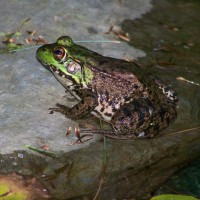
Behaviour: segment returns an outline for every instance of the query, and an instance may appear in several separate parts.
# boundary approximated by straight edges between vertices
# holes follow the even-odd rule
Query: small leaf
[[[199,200],[196,198],[191,196],[183,195],[179,195],[169,194],[166,194],[157,196],[151,198],[151,200]]]
[[[14,32],[13,36],[18,36],[22,35],[22,32],[21,31],[17,31],[15,32]]]

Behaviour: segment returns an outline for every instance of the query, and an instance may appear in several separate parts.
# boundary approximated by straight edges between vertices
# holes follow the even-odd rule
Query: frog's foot
[[[87,133],[100,134],[109,138],[123,140],[134,139],[138,139],[139,137],[134,134],[127,133],[121,134],[120,134],[117,132],[112,130],[108,130],[92,129],[84,129],[80,131],[83,133]]]
[[[65,115],[67,115],[69,108],[66,106],[58,103],[55,105],[59,108],[50,108],[48,109],[54,112],[59,112]]]

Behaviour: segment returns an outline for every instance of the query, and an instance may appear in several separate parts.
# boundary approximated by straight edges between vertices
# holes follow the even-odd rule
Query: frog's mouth
[[[56,69],[56,67],[52,65],[49,66],[49,67],[52,72],[62,77],[63,78],[69,79],[68,78],[70,77],[68,76],[59,69]]]
[[[56,69],[56,67],[52,65],[50,65],[49,68],[50,70],[56,78],[63,86],[64,87],[67,89],[68,89],[67,87],[74,85],[73,79],[69,76],[67,75],[59,69]]]

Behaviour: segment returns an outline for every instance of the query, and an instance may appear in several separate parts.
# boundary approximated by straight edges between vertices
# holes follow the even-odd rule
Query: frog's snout
[[[39,47],[36,52],[36,57],[38,61],[42,62],[44,57],[48,54],[48,45],[44,45],[40,47]]]

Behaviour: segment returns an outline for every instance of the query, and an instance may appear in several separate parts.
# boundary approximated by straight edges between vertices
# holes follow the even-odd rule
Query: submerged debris
[[[12,199],[19,200],[30,200],[41,199],[39,200],[49,199],[50,197],[47,190],[36,178],[29,176],[23,176],[14,172],[14,173],[9,174],[5,175],[0,175],[0,200],[8,200]]]
[[[109,30],[106,32],[104,33],[107,34],[113,33],[114,34],[121,39],[127,42],[129,42],[130,41],[128,33],[125,33],[119,30],[115,30],[114,27],[115,26],[110,26]]]
[[[8,53],[12,53],[16,51],[24,48],[24,45],[31,44],[31,45],[46,44],[47,42],[42,35],[37,36],[36,30],[22,30],[23,26],[29,21],[30,21],[30,18],[25,20],[24,21],[15,31],[6,33],[1,33],[2,41],[3,44],[7,46],[1,50],[1,52]]]

